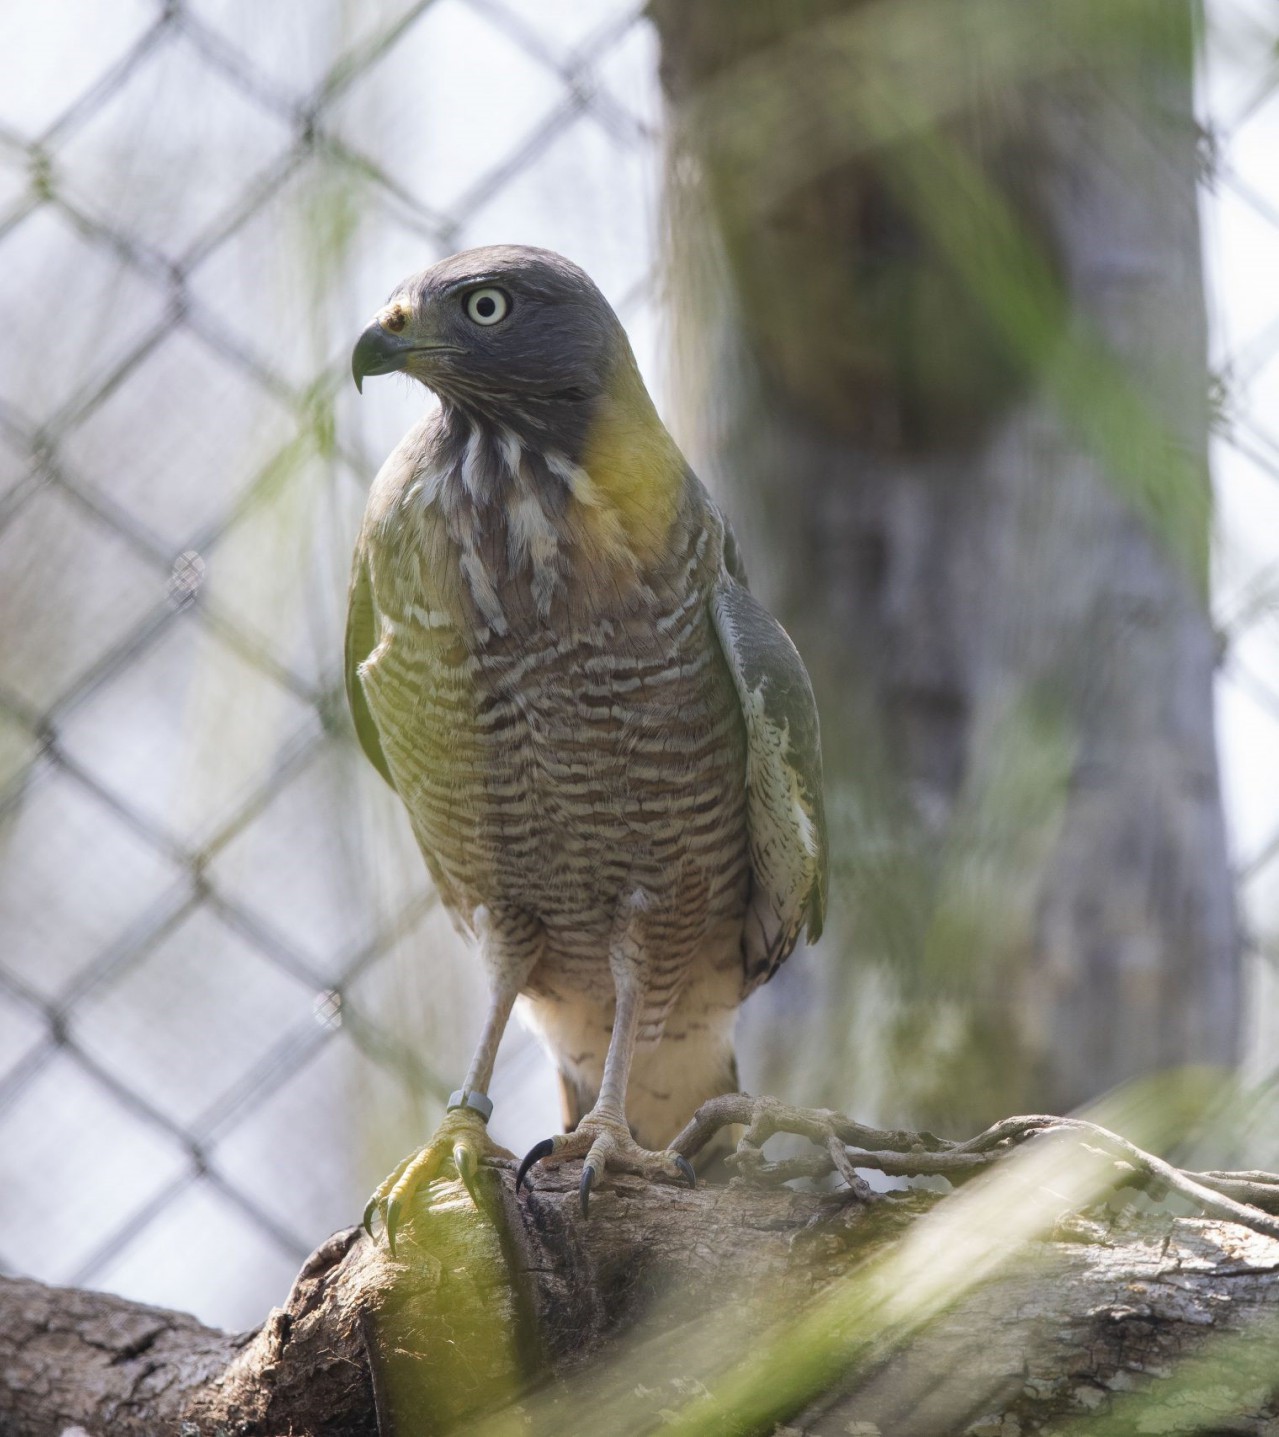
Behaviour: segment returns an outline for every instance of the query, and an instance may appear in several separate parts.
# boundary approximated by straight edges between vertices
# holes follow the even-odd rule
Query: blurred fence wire
[[[1213,411],[1212,464],[1215,500],[1214,609],[1222,658],[1217,688],[1218,739],[1250,978],[1244,1020],[1245,1075],[1273,1095],[1279,1082],[1279,766],[1279,522],[1279,326],[1279,148],[1279,45],[1273,11],[1239,0],[1208,4],[1205,55],[1200,81],[1203,136],[1202,203],[1210,320]]]
[[[0,349],[0,598],[6,618],[0,683],[0,1263],[56,1281],[115,1287],[230,1323],[259,1315],[315,1241],[355,1211],[361,1185],[391,1153],[355,1152],[352,1171],[335,1171],[328,1148],[361,1146],[341,1115],[359,1128],[378,1075],[436,1102],[457,1075],[381,1021],[371,977],[431,909],[420,863],[389,895],[365,849],[340,676],[342,571],[368,482],[422,396],[344,415],[351,337],[398,278],[465,244],[516,236],[572,249],[575,231],[597,236],[590,263],[629,322],[642,324],[653,244],[643,204],[656,194],[653,42],[631,3],[572,6],[466,0],[328,7],[138,1],[131,6],[30,8],[17,46],[40,76],[0,105],[0,255],[10,295]],[[341,1048],[359,1055],[366,1091],[317,1076]]]
[[[369,780],[355,778],[340,678],[343,569],[368,480],[422,400],[388,391],[351,405],[346,355],[365,318],[399,277],[460,246],[505,238],[547,243],[581,258],[616,303],[644,359],[653,351],[655,211],[661,165],[654,38],[633,1],[422,0],[363,6],[254,6],[250,0],[139,0],[104,8],[84,2],[12,12],[33,77],[0,100],[0,266],[9,290],[0,359],[0,999],[0,1265],[55,1281],[107,1286],[234,1325],[263,1313],[311,1246],[344,1220],[401,1137],[366,1134],[377,1093],[401,1089],[437,1102],[458,1072],[380,1004],[377,976],[407,939],[419,947],[437,919],[417,858],[378,849]],[[1257,537],[1256,503],[1275,511],[1279,485],[1233,509],[1229,486],[1279,480],[1279,443],[1259,404],[1279,383],[1279,286],[1265,324],[1219,352],[1218,445],[1227,519],[1244,537],[1218,591],[1228,643],[1223,698],[1228,754],[1279,753],[1279,559]],[[1206,206],[1231,205],[1272,260],[1279,247],[1279,180],[1255,177],[1257,134],[1279,135],[1274,69],[1205,120]],[[1240,855],[1249,898],[1279,881],[1279,784],[1248,775],[1233,783],[1247,814]]]

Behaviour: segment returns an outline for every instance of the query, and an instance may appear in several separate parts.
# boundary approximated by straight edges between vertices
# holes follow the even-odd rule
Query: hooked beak
[[[352,356],[352,372],[357,391],[362,392],[363,378],[404,370],[414,346],[410,341],[386,329],[379,321],[374,321],[362,333],[354,348]]]

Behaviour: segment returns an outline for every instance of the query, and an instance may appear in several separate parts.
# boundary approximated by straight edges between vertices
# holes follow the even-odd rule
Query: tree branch
[[[871,1129],[831,1110],[796,1108],[773,1099],[732,1093],[705,1102],[671,1146],[691,1158],[721,1129],[739,1124],[747,1127],[737,1152],[728,1162],[757,1181],[781,1183],[800,1178],[819,1178],[837,1171],[854,1191],[864,1192],[865,1185],[855,1172],[863,1167],[900,1177],[942,1176],[958,1184],[983,1169],[1036,1135],[1070,1132],[1095,1141],[1112,1157],[1123,1183],[1139,1186],[1157,1198],[1174,1191],[1221,1221],[1240,1223],[1270,1237],[1279,1238],[1279,1175],[1253,1171],[1194,1173],[1177,1168],[1105,1128],[1083,1119],[1045,1115],[1027,1115],[1003,1119],[968,1141],[951,1142],[927,1133]],[[794,1133],[826,1147],[826,1157],[801,1157],[771,1164],[762,1157],[762,1144],[777,1133]]]
[[[479,1213],[459,1183],[436,1183],[415,1212],[396,1261],[356,1228],[335,1235],[308,1260],[287,1299],[256,1332],[238,1338],[201,1327],[194,1319],[100,1295],[0,1279],[0,1429],[9,1437],[50,1437],[77,1426],[97,1437],[279,1437],[485,1430],[486,1413],[525,1432],[770,1431],[781,1421],[800,1431],[1007,1434],[1113,1407],[1118,1430],[1184,1431],[1196,1423],[1260,1433],[1274,1414],[1274,1348],[1279,1325],[1279,1222],[1244,1199],[1279,1195],[1279,1178],[1259,1172],[1185,1174],[1095,1125],[1048,1117],[1012,1118],[961,1144],[737,1096],[708,1103],[678,1141],[691,1153],[727,1123],[747,1124],[738,1167],[775,1183],[784,1171],[853,1171],[854,1191],[804,1192],[742,1179],[689,1191],[620,1175],[599,1191],[588,1222],[576,1214],[577,1163],[542,1166],[534,1189],[516,1196],[510,1164],[486,1170],[487,1210]],[[950,1176],[961,1191],[870,1194],[857,1169]],[[1209,1217],[1183,1218],[1115,1205],[1134,1184],[1191,1199]],[[772,1132],[801,1132],[822,1146],[815,1160],[768,1164],[758,1150]]]

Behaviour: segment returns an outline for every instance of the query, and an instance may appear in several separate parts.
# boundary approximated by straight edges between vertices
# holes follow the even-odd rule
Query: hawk
[[[488,1137],[489,1085],[499,1043],[517,998],[554,1059],[561,1081],[566,1133],[537,1144],[519,1171],[547,1157],[582,1157],[581,1211],[606,1168],[694,1181],[687,1159],[663,1149],[702,1101],[737,1088],[732,1032],[739,1003],[776,971],[802,934],[820,935],[825,905],[826,851],[817,714],[807,671],[785,631],[750,592],[730,529],[657,416],[620,321],[588,275],[549,250],[503,245],[461,252],[403,281],[359,338],[352,358],[354,380],[401,370],[436,392],[440,406],[407,433],[374,480],[354,555],[346,644],[346,685],[357,734],[367,756],[401,798],[439,895],[457,922],[478,939],[492,998],[472,1063],[433,1140],[396,1169],[372,1196],[364,1223],[380,1210],[390,1244],[415,1192],[451,1159],[471,1190],[479,1158],[499,1152]]]

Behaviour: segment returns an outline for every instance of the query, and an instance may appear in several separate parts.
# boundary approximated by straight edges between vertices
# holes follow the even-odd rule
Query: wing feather
[[[383,749],[378,731],[364,693],[358,668],[372,652],[377,642],[377,627],[366,554],[361,543],[356,549],[349,592],[345,647],[345,683],[347,696],[358,739],[364,752],[390,786],[395,787]]]
[[[827,841],[822,792],[821,752],[817,710],[809,677],[797,650],[780,624],[730,572],[714,588],[711,604],[713,622],[739,697],[747,735],[747,801],[753,887],[744,943],[744,958],[749,989],[767,981],[791,952],[805,926],[810,942],[819,938],[824,922],[827,886]]]

